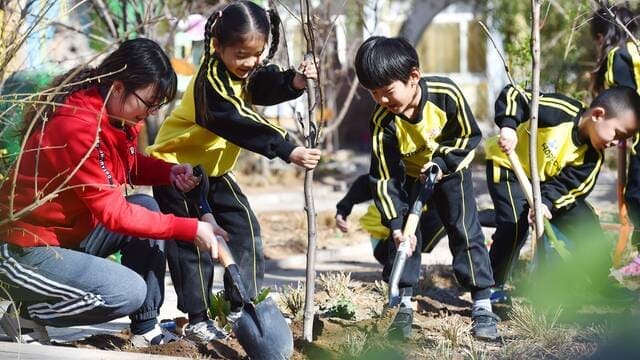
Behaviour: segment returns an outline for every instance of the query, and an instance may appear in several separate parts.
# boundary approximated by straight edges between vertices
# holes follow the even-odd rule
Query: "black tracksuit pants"
[[[624,194],[630,220],[634,227],[632,238],[632,243],[640,250],[640,141],[637,141],[634,145],[634,152],[629,157],[629,163],[627,177],[627,182]]]
[[[526,241],[529,229],[528,218],[529,207],[525,196],[513,171],[499,166],[494,166],[493,161],[487,161],[486,174],[489,192],[494,205],[495,212],[496,228],[492,238],[493,242],[490,251],[491,264],[496,285],[503,285],[508,281],[511,270],[519,255],[520,250]]]
[[[472,293],[473,299],[484,299],[489,297],[489,289],[494,283],[488,254],[484,242],[484,238],[478,218],[475,197],[471,175],[471,171],[467,168],[444,177],[436,185],[434,191],[427,205],[427,211],[437,211],[449,237],[449,246],[453,256],[453,269],[457,280],[461,285]],[[414,251],[411,257],[407,259],[404,271],[400,279],[400,288],[410,288],[417,283],[419,275],[422,255],[420,251]],[[386,241],[389,248],[389,256],[383,270],[383,280],[388,281],[392,269],[397,247],[393,241]],[[416,179],[407,178],[404,186],[411,199],[416,198],[412,192]],[[416,234],[417,240],[416,249],[422,249],[422,237],[419,230]]]
[[[529,206],[514,173],[510,170],[495,165],[488,160],[486,169],[489,191],[493,201],[496,214],[496,230],[493,236],[493,243],[491,247],[490,256],[496,284],[503,285],[508,279],[511,268],[518,256],[522,246],[526,241],[529,227],[528,220]],[[553,211],[553,216],[550,223],[577,247],[582,251],[597,253],[607,253],[605,236],[600,225],[599,220],[591,206],[582,198],[578,198],[574,203],[567,207]],[[610,265],[607,261],[601,262],[602,258],[587,257],[587,263],[582,264],[580,256],[573,256],[573,268],[582,275],[574,277],[583,279],[587,278],[596,279],[601,282],[606,282],[607,270]],[[541,260],[545,257],[536,256]]]
[[[241,276],[248,295],[253,298],[261,288],[264,275],[264,257],[259,225],[246,197],[241,190],[231,174],[227,173],[221,177],[209,177],[210,187],[208,198],[214,216],[219,225],[230,234],[228,246],[240,270]],[[171,276],[178,299],[178,309],[189,314],[199,313],[207,310],[213,279],[213,261],[209,254],[202,253],[191,243],[176,241],[169,241],[166,246],[167,258]],[[180,194],[171,186],[155,186],[153,190],[162,212],[184,217],[197,217],[195,209],[191,204],[187,204]]]

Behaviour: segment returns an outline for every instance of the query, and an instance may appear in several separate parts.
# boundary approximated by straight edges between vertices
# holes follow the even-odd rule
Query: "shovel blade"
[[[293,351],[293,338],[291,330],[284,317],[277,307],[275,303],[271,298],[268,298],[256,305],[251,303],[244,306],[242,316],[233,324],[233,330],[237,338],[249,357],[253,360],[264,360],[287,359],[291,358]]]

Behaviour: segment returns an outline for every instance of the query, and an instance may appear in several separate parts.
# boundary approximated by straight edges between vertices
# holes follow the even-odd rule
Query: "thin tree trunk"
[[[306,291],[303,321],[303,339],[308,342],[313,342],[314,299],[315,291],[315,280],[316,274],[315,270],[316,256],[316,239],[317,235],[316,226],[316,215],[312,188],[313,174],[313,170],[306,170],[304,182],[305,206],[305,210],[307,214],[308,234],[307,264],[306,273]],[[311,126],[315,118],[315,91],[312,79],[307,81],[308,114],[303,124],[303,135],[306,140],[306,147],[314,147],[315,134],[311,133]]]
[[[543,219],[543,213],[540,211],[542,207],[541,199],[540,178],[538,171],[537,151],[538,147],[537,141],[538,123],[538,117],[540,85],[540,0],[531,0],[532,10],[532,21],[531,38],[532,60],[532,97],[530,109],[531,112],[530,117],[531,121],[529,134],[530,138],[530,171],[532,183],[535,215],[535,228],[536,232],[533,244],[534,249],[544,234]]]

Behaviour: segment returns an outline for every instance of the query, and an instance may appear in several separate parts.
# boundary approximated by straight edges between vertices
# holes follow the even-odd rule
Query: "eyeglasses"
[[[168,103],[166,102],[162,102],[158,104],[150,104],[141,97],[134,91],[132,91],[133,95],[142,103],[146,106],[148,112],[150,113],[155,111]]]

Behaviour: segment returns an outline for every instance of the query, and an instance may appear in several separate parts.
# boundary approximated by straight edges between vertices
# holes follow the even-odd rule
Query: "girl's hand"
[[[315,148],[307,148],[302,146],[298,146],[293,150],[289,156],[289,161],[297,165],[305,168],[309,170],[314,169],[317,165],[320,159],[321,151]]]
[[[187,163],[183,164],[178,164],[171,167],[170,178],[171,183],[174,184],[177,189],[183,192],[188,192],[200,183],[200,177],[193,176],[193,170],[191,165]]]
[[[348,224],[346,220],[342,215],[338,214],[335,217],[336,222],[336,226],[340,229],[341,232],[346,233],[348,232],[349,228]]]
[[[498,141],[498,144],[503,152],[507,154],[511,153],[515,148],[517,144],[518,140],[516,131],[513,129],[508,127],[504,127],[500,129],[500,133]]]
[[[309,79],[317,80],[317,72],[315,64],[312,60],[307,61],[303,61],[298,68],[298,70],[293,78],[292,87],[298,90],[306,89],[306,80]]]

